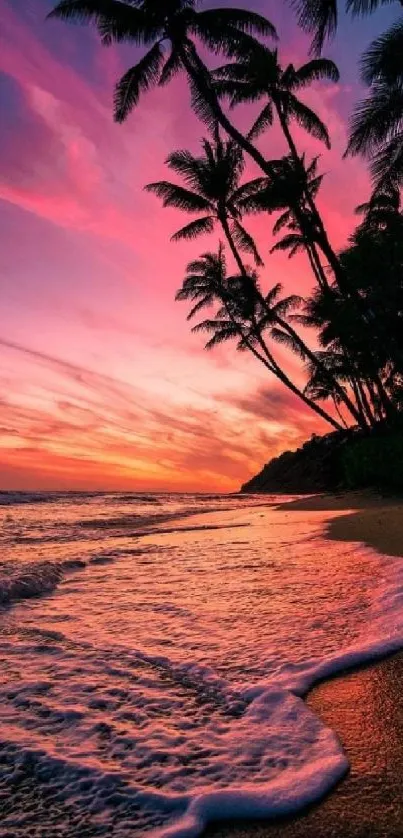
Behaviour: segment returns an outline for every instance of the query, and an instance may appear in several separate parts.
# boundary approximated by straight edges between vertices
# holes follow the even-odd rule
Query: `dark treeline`
[[[184,73],[188,79],[191,108],[203,124],[205,137],[198,151],[176,150],[167,158],[168,179],[146,186],[167,205],[191,215],[172,238],[191,240],[208,233],[216,237],[215,247],[191,261],[176,299],[192,303],[188,319],[199,318],[192,331],[206,333],[208,349],[232,340],[238,350],[250,352],[259,363],[336,431],[355,426],[365,433],[375,427],[396,427],[403,410],[403,215],[400,192],[403,178],[403,13],[389,32],[382,33],[362,57],[361,74],[369,92],[352,114],[347,154],[367,157],[372,176],[373,192],[357,210],[357,226],[343,252],[334,249],[316,200],[324,178],[317,159],[309,159],[295,141],[295,125],[329,147],[331,142],[326,125],[304,102],[304,93],[311,82],[338,82],[339,69],[321,54],[327,40],[335,35],[341,4],[333,0],[290,0],[302,28],[312,34],[311,56],[303,66],[282,65],[277,32],[272,22],[249,10],[224,8],[208,9],[195,0],[61,0],[49,16],[95,24],[104,45],[126,42],[145,46],[143,55],[116,84],[114,116],[122,123],[152,86],[166,86],[177,73]],[[248,230],[248,216],[264,214],[276,238],[272,251],[283,251],[287,258],[303,252],[312,271],[313,289],[309,296],[285,295],[280,284],[270,287],[264,262],[270,263],[270,254],[262,251]],[[393,0],[346,0],[343,4],[349,13],[362,16]],[[238,106],[253,104],[259,113],[247,132],[240,132],[236,119]],[[270,159],[270,130],[277,123],[284,137],[284,155],[279,159]],[[285,352],[297,354],[304,368],[304,386],[291,379]],[[261,173],[251,181],[245,179],[245,165],[252,159]],[[212,58],[212,68],[205,60],[206,47]]]

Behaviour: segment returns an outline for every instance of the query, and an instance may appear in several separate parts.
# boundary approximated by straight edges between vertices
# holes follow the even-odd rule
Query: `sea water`
[[[183,838],[199,835],[214,820],[266,818],[291,813],[325,794],[349,767],[337,737],[305,704],[302,697],[314,682],[348,666],[403,646],[403,577],[400,560],[381,556],[361,545],[327,540],[324,522],[339,513],[302,512],[268,496],[236,496],[0,493],[1,552],[0,571],[0,838],[84,838],[88,836]]]

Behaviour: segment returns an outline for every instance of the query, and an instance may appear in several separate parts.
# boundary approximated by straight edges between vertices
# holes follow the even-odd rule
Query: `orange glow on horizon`
[[[20,0],[5,0],[2,21],[4,44],[0,56],[0,92],[4,93],[6,122],[0,141],[1,284],[0,341],[2,364],[0,375],[0,489],[68,488],[233,491],[282,450],[296,447],[314,432],[327,432],[327,426],[268,376],[263,368],[231,347],[205,354],[201,336],[191,335],[184,305],[173,302],[188,260],[216,245],[217,237],[174,245],[169,237],[184,219],[175,211],[166,211],[142,186],[165,176],[164,159],[173,148],[197,148],[203,129],[189,110],[189,94],[183,78],[145,98],[135,115],[124,126],[113,125],[111,110],[112,85],[130,59],[130,50],[103,50],[90,29],[46,22],[47,0],[27,6]],[[340,247],[354,225],[353,208],[369,189],[365,167],[356,161],[340,162],[345,145],[347,115],[359,92],[355,74],[360,44],[352,44],[347,70],[338,86],[314,86],[306,98],[327,122],[334,144],[330,154],[306,135],[295,135],[309,155],[323,154],[322,169],[327,172],[321,202],[332,239]],[[287,292],[298,292],[310,286],[309,270],[303,258],[290,261],[280,254],[267,260],[263,284],[282,282]],[[307,41],[273,0],[256,0],[254,7],[267,13],[284,31],[285,59],[305,60]],[[269,250],[272,219],[257,218],[247,223],[265,254]],[[272,130],[269,153],[274,157],[285,152],[279,132]],[[296,359],[289,359],[289,369],[303,381]]]

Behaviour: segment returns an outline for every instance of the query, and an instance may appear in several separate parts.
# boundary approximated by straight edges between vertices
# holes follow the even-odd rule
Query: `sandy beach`
[[[403,652],[380,662],[333,678],[315,687],[307,698],[308,705],[319,714],[325,723],[337,732],[350,763],[350,772],[324,800],[295,817],[270,823],[258,823],[246,825],[234,824],[225,828],[218,826],[208,829],[208,836],[218,838],[240,837],[280,838],[401,838],[403,834]],[[351,493],[344,495],[308,498],[282,505],[283,509],[299,511],[322,511],[348,510],[345,514],[330,521],[328,526],[329,548],[332,540],[357,541],[391,556],[403,556],[403,501],[381,498],[369,493]]]

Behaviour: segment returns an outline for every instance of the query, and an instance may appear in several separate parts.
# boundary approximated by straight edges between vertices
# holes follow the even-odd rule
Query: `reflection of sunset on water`
[[[403,634],[400,606],[401,571],[393,559],[383,558],[356,543],[324,540],[324,522],[343,520],[343,511],[307,511],[302,500],[274,507],[263,496],[93,495],[16,496],[3,494],[3,542],[8,558],[0,570],[0,593],[9,606],[2,613],[1,658],[5,677],[0,696],[5,789],[16,769],[26,790],[34,772],[37,803],[28,804],[27,823],[54,829],[64,838],[63,817],[74,831],[82,821],[96,836],[102,822],[118,838],[135,830],[145,834],[176,835],[189,818],[195,834],[222,812],[233,818],[251,812],[256,817],[294,811],[324,793],[348,768],[337,737],[337,707],[328,728],[308,710],[300,696],[318,679],[400,644]],[[60,803],[45,813],[37,809],[50,793]],[[10,794],[5,823],[12,818],[19,799]],[[347,707],[361,700],[358,690],[347,699]],[[372,708],[374,725],[379,704],[375,695]]]

